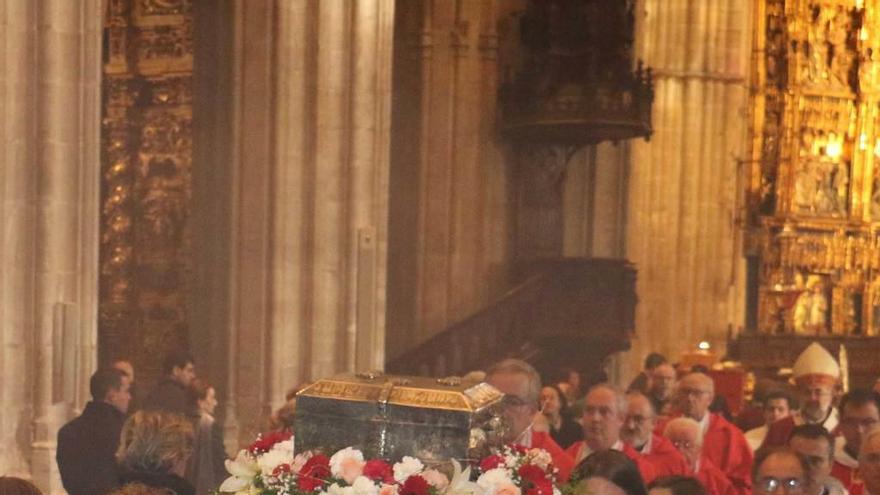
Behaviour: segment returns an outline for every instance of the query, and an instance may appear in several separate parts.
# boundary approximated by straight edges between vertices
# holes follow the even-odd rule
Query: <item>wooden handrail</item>
[[[435,376],[460,375],[469,371],[483,369],[493,362],[506,357],[517,357],[533,361],[546,361],[548,352],[559,356],[561,361],[577,360],[575,355],[568,355],[574,348],[596,340],[600,353],[627,348],[634,319],[635,297],[635,269],[624,260],[568,258],[542,261],[519,267],[523,281],[488,306],[431,337],[417,347],[394,359],[385,366],[390,373]]]

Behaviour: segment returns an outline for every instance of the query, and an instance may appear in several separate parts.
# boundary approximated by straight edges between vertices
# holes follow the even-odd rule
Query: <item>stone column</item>
[[[239,0],[230,10],[204,11],[229,28],[231,43],[196,45],[196,88],[210,88],[212,78],[221,78],[225,101],[197,95],[196,116],[218,115],[216,105],[229,105],[229,118],[197,131],[194,188],[198,243],[196,293],[202,286],[208,291],[195,299],[194,340],[210,343],[217,330],[201,326],[206,322],[225,325],[227,338],[218,356],[205,355],[214,377],[226,390],[226,418],[230,435],[246,441],[263,428],[266,415],[281,404],[288,389],[312,379],[347,370],[381,369],[384,363],[384,334],[391,64],[394,0],[365,1],[327,0],[319,2]],[[218,65],[201,64],[198,59],[219,50]],[[214,305],[222,310],[224,323],[209,315]],[[217,270],[227,270],[227,281],[209,275]]]
[[[434,334],[480,310],[509,289],[511,210],[510,176],[513,165],[505,163],[496,128],[500,36],[497,27],[501,19],[510,17],[521,4],[494,0],[398,2],[399,13],[396,20],[394,130],[392,139],[390,245],[395,261],[389,272],[389,357],[396,357]]]
[[[644,0],[639,17],[638,56],[654,69],[656,94],[653,110],[654,134],[649,142],[635,141],[632,146],[627,229],[627,257],[637,265],[639,302],[631,369],[638,369],[645,354],[653,349],[665,353],[673,360],[704,338],[723,348],[728,327],[741,325],[744,276],[736,214],[740,204],[737,159],[745,155],[748,95],[747,85],[750,39],[750,3],[733,0],[706,2],[699,0]]]
[[[61,493],[55,461],[55,443],[58,428],[69,418],[70,409],[81,407],[88,398],[88,379],[95,366],[97,299],[97,243],[100,157],[99,136],[100,108],[101,0],[70,2],[63,0],[26,1],[11,0],[0,6],[3,31],[1,58],[5,79],[0,80],[1,103],[5,117],[2,129],[2,229],[2,283],[0,287],[3,353],[0,361],[5,379],[1,405],[4,410],[0,434],[6,447],[0,457],[0,471],[27,475],[27,470],[45,493]]]
[[[390,0],[367,2],[339,2],[282,2],[277,28],[275,78],[277,112],[271,127],[274,135],[271,195],[275,199],[269,221],[273,236],[268,255],[273,270],[270,287],[272,311],[270,369],[267,392],[274,405],[280,403],[286,390],[299,382],[345,370],[382,368],[384,361],[384,323],[388,185],[391,62],[394,2]]]
[[[6,447],[0,450],[0,472],[23,476],[29,476],[30,434],[29,420],[33,417],[34,377],[33,315],[34,311],[34,193],[35,183],[33,172],[36,160],[34,141],[36,123],[33,112],[36,23],[33,1],[21,0],[16,2],[0,2],[0,108],[4,117],[0,122],[0,193],[2,197],[2,214],[0,218],[0,261],[2,268],[0,279],[0,335],[2,339],[2,353],[0,357],[0,370],[6,379],[0,390],[0,406],[5,411],[0,417],[0,440]]]

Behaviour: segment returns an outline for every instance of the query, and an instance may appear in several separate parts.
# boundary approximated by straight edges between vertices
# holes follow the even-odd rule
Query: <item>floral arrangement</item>
[[[234,460],[228,460],[225,465],[231,476],[225,480],[219,488],[219,494],[252,495],[561,495],[555,484],[555,472],[549,454],[539,449],[527,449],[517,446],[506,447],[499,453],[483,459],[479,466],[480,474],[476,482],[471,482],[471,467],[463,469],[457,461],[450,460],[453,470],[451,478],[437,469],[426,467],[420,460],[408,456],[393,464],[381,459],[365,459],[362,451],[349,447],[328,456],[322,453],[311,451],[295,454],[293,442],[289,433],[273,433],[259,438],[246,449],[240,451]]]
[[[556,486],[556,469],[553,465],[551,455],[543,449],[529,449],[521,445],[507,445],[498,452],[483,459],[479,465],[480,474],[476,482],[480,490],[480,495],[560,495],[560,491]]]

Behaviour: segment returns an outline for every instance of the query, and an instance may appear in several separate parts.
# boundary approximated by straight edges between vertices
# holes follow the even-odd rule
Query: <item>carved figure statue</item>
[[[850,15],[842,5],[838,5],[834,15],[828,23],[828,40],[831,50],[831,61],[830,74],[836,84],[839,84],[844,86],[848,85],[848,76],[850,64],[850,55],[847,51],[846,44],[850,29]]]
[[[809,78],[812,83],[819,84],[826,82],[828,76],[827,67],[829,47],[826,32],[827,20],[823,9],[816,8],[819,10],[814,14],[815,20],[810,26],[808,34],[809,66]]]
[[[794,305],[793,324],[795,333],[802,334],[814,334],[823,332],[827,330],[827,321],[828,301],[824,289],[824,285],[820,277],[816,276],[809,276],[807,282],[806,289],[798,297]]]

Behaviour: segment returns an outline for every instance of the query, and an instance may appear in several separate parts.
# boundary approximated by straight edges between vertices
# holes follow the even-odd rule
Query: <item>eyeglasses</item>
[[[672,441],[672,443],[676,448],[680,450],[683,449],[688,450],[696,446],[695,445],[694,443],[689,441]]]
[[[643,424],[650,419],[654,419],[648,417],[637,415],[630,415],[625,418],[627,422],[631,421],[635,424],[637,425],[641,425]]]
[[[605,406],[593,406],[589,405],[584,408],[583,413],[584,416],[590,416],[598,414],[602,417],[609,417],[617,413],[609,407]]]
[[[793,478],[780,479],[773,477],[767,477],[757,481],[757,486],[762,492],[769,493],[774,493],[777,489],[782,488],[785,493],[797,493],[801,491],[803,487],[803,483],[801,479]]]
[[[709,391],[692,388],[685,388],[683,387],[678,389],[678,393],[683,396],[692,396],[697,398],[710,393]]]

